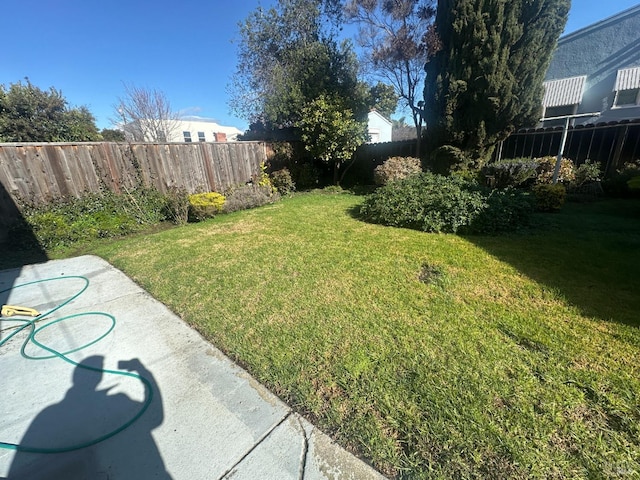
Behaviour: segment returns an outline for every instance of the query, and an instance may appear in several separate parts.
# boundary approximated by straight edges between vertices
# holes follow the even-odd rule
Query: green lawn
[[[360,454],[386,475],[402,478],[637,478],[640,473],[640,202],[603,202],[582,205],[570,204],[560,213],[536,217],[537,229],[509,236],[473,237],[424,233],[363,223],[352,215],[362,196],[314,194],[300,195],[263,208],[222,216],[207,222],[95,245],[91,250],[124,271],[285,400],[351,450]]]

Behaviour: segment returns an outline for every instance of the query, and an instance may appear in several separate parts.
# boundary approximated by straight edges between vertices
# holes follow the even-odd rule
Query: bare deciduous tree
[[[434,0],[349,0],[345,7],[346,18],[359,26],[358,42],[363,48],[366,55],[365,62],[368,66],[371,74],[393,85],[398,96],[410,110],[418,138],[421,139],[422,123],[422,93],[425,73],[424,68],[425,63],[440,47],[439,40],[433,26],[435,14]]]
[[[129,140],[146,142],[165,142],[171,140],[178,127],[178,115],[172,109],[169,101],[164,92],[154,89],[149,89],[132,85],[124,84],[125,95],[118,98],[118,103],[114,106],[116,119],[113,123],[120,125]]]

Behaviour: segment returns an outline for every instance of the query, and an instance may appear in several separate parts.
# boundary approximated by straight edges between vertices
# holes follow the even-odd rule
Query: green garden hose
[[[84,286],[75,294],[50,310],[32,319],[11,318],[12,321],[21,321],[23,325],[10,329],[14,331],[0,342],[0,349],[16,335],[26,329],[30,330],[29,334],[22,344],[20,351],[23,358],[27,360],[35,360],[60,359],[75,367],[106,374],[116,375],[134,378],[142,382],[145,388],[145,399],[139,411],[130,419],[115,429],[92,440],[76,444],[55,448],[24,445],[0,441],[0,448],[23,452],[42,453],[61,453],[77,450],[97,444],[116,435],[136,422],[144,413],[152,402],[153,394],[151,382],[141,375],[125,371],[101,369],[72,361],[67,355],[81,350],[97,343],[109,335],[116,325],[116,320],[114,316],[101,312],[85,312],[67,316],[48,322],[36,328],[36,324],[45,321],[55,312],[59,310],[83,294],[89,286],[89,279],[83,276],[63,276],[29,282],[0,291],[0,295],[13,290],[46,282],[51,282],[60,280],[77,279],[84,281]],[[110,320],[110,325],[106,332],[88,343],[74,348],[65,352],[59,352],[37,340],[36,336],[46,328],[73,318],[83,317],[84,316],[104,316]],[[26,350],[29,342],[50,353],[50,355],[38,356],[27,355]]]

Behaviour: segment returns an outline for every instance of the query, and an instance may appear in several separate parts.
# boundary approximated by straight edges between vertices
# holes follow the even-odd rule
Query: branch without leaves
[[[121,126],[129,140],[144,142],[166,142],[171,140],[179,127],[178,122],[178,115],[172,109],[169,101],[164,92],[154,89],[150,89],[124,84],[125,96],[118,98],[118,103],[114,106],[116,119],[113,123]]]

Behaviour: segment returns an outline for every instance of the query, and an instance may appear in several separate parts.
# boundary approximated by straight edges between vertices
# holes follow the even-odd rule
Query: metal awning
[[[614,91],[629,90],[633,89],[640,88],[640,67],[634,67],[630,68],[618,70],[615,84]]]
[[[543,101],[544,108],[580,104],[582,99],[584,87],[587,75],[548,81],[543,83],[545,90]]]

